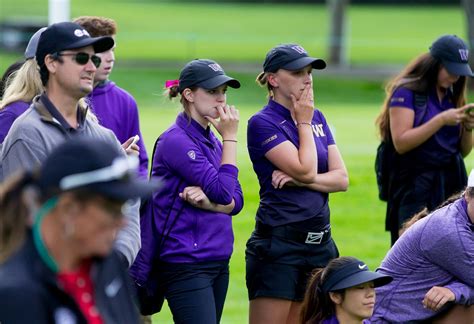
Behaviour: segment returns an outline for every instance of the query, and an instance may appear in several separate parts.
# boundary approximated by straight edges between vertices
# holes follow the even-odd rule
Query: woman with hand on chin
[[[165,186],[154,193],[151,211],[142,215],[142,248],[132,269],[132,275],[139,286],[149,287],[154,279],[163,290],[176,323],[219,323],[221,317],[229,280],[229,261],[233,248],[232,216],[240,212],[243,206],[243,197],[238,178],[236,160],[239,113],[234,106],[227,105],[226,96],[227,87],[240,88],[240,82],[227,76],[216,62],[204,59],[190,61],[183,69],[178,80],[168,81],[169,97],[173,98],[179,95],[184,111],[178,115],[175,123],[158,138],[153,156],[152,175],[161,178]],[[222,138],[222,145],[210,128],[211,123]],[[147,220],[152,220],[151,225],[144,226]]]
[[[348,186],[348,176],[345,166],[325,118],[320,110],[314,108],[312,70],[325,68],[326,64],[323,60],[310,57],[301,46],[294,44],[278,45],[268,52],[263,67],[263,71],[257,78],[257,83],[267,87],[270,97],[267,105],[250,119],[248,125],[248,149],[260,186],[260,203],[256,217],[256,227],[247,244],[246,257],[246,279],[250,303],[250,323],[295,323],[298,319],[308,276],[314,268],[325,267],[330,260],[338,256],[338,250],[331,236],[328,194],[332,192],[345,191]]]

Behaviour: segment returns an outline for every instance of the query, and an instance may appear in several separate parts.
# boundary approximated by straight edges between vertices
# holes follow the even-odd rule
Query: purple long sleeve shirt
[[[102,85],[96,86],[89,96],[90,102],[94,113],[98,118],[101,125],[113,131],[120,143],[123,143],[133,136],[139,135],[140,139],[137,144],[140,149],[139,158],[140,162],[139,173],[145,179],[148,175],[148,156],[140,129],[138,108],[135,100],[130,94],[118,86],[113,81],[109,81]]]
[[[27,110],[30,105],[30,103],[22,101],[18,101],[10,104],[4,107],[0,112],[0,143],[4,143],[3,142],[14,121],[22,114]]]
[[[243,206],[243,195],[238,179],[238,170],[236,166],[228,164],[221,165],[222,145],[209,128],[205,129],[193,120],[189,121],[186,114],[182,113],[176,118],[176,123],[163,133],[158,140],[153,159],[152,176],[161,178],[164,185],[153,194],[152,212],[150,207],[141,217],[142,239],[142,246],[131,272],[136,281],[143,283],[150,276],[151,266],[158,253],[160,260],[171,263],[195,263],[230,259],[233,249],[232,215],[239,213]],[[226,205],[235,200],[235,206],[230,214],[206,210],[194,207],[180,198],[179,195],[186,186],[200,186],[211,202]],[[158,243],[156,237],[169,231],[169,235],[159,251]]]
[[[471,305],[474,301],[474,226],[467,214],[465,199],[461,198],[453,203],[436,211],[413,225],[404,233],[388,253],[382,263],[378,271],[394,278],[390,284],[376,288],[376,304],[371,323],[394,323],[419,320],[424,320],[437,315],[434,311],[424,308],[422,302],[426,294],[432,287],[437,286],[449,288],[455,295],[455,304]]]

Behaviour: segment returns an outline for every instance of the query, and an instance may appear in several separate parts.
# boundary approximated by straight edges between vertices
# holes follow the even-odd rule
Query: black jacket
[[[37,324],[48,323],[88,323],[72,297],[62,290],[58,283],[56,274],[46,265],[38,253],[30,232],[21,249],[0,267],[0,324],[33,323]],[[105,258],[94,260],[91,270],[91,275],[95,292],[95,302],[101,316],[105,323],[124,323],[129,324],[140,323],[138,313],[133,300],[134,296],[124,264],[117,252],[113,252]]]

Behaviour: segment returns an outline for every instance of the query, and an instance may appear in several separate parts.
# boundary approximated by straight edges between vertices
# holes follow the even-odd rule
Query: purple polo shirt
[[[424,156],[427,161],[437,161],[442,164],[449,162],[453,156],[459,152],[460,130],[461,125],[455,126],[445,126],[440,129],[430,138],[424,143],[417,148],[418,152]],[[449,90],[443,99],[440,103],[434,87],[428,93],[428,98],[426,112],[423,118],[421,119],[420,124],[424,124],[440,113],[448,109],[456,107],[452,101],[452,94]],[[415,120],[418,120],[420,112],[414,105],[414,95],[413,91],[403,87],[399,87],[393,94],[390,100],[389,107],[401,107],[413,110],[415,111]],[[416,127],[419,125],[412,125]]]
[[[160,254],[163,261],[174,263],[196,263],[206,261],[216,261],[229,259],[232,253],[234,240],[231,215],[237,214],[243,208],[243,195],[238,179],[238,170],[236,166],[228,164],[221,165],[222,146],[209,127],[205,129],[199,124],[193,120],[189,120],[185,113],[180,113],[174,124],[160,136],[153,159],[152,176],[160,178],[165,184],[153,194],[155,233],[169,232],[169,236],[163,245]],[[235,206],[231,214],[220,213],[197,208],[184,201],[178,196],[186,186],[199,186],[213,203],[226,205],[235,200]],[[141,266],[143,255],[154,255],[149,252],[158,247],[152,245],[154,240],[149,230],[143,229],[142,234],[142,250],[137,258]],[[149,266],[149,259],[142,267]],[[146,268],[138,270],[146,272]],[[149,232],[151,237],[146,237]]]
[[[248,123],[247,136],[248,148],[251,160],[260,185],[260,203],[256,217],[258,221],[271,226],[276,226],[306,220],[318,216],[319,220],[315,226],[325,226],[329,224],[328,194],[303,187],[294,187],[286,186],[281,189],[275,189],[271,183],[273,171],[278,169],[264,156],[270,149],[286,141],[290,141],[295,147],[299,148],[298,130],[288,109],[273,100],[269,100],[268,105],[251,117]],[[328,146],[335,144],[332,134],[323,115],[319,110],[315,109],[312,122],[312,128],[318,156],[318,173],[324,173],[328,171]]]
[[[21,114],[27,110],[31,103],[26,102],[22,101],[18,101],[11,103],[3,108],[0,112],[0,145],[4,140],[13,123]]]
[[[109,81],[95,87],[89,96],[90,102],[94,113],[97,117],[101,125],[113,131],[121,144],[133,136],[139,135],[140,139],[137,144],[140,148],[139,158],[140,162],[139,172],[141,177],[148,178],[148,157],[139,125],[139,116],[136,102],[130,94],[118,86],[113,81]]]

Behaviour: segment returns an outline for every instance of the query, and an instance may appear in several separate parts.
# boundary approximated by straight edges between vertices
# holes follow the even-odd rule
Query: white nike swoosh
[[[358,265],[359,269],[362,270],[366,268],[368,266],[364,264],[365,265]]]
[[[106,295],[109,297],[115,297],[118,292],[122,286],[122,282],[119,278],[115,278],[110,284],[106,286],[105,291]]]

